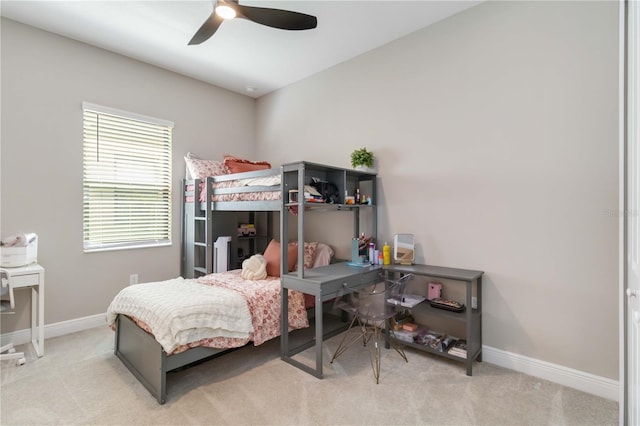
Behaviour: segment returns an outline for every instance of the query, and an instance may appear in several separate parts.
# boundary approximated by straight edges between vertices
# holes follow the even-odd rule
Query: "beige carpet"
[[[408,351],[409,364],[404,363],[394,350],[384,350],[380,385],[375,384],[366,349],[358,346],[352,347],[332,365],[328,363],[329,355],[337,345],[339,336],[325,342],[325,379],[319,380],[279,359],[279,342],[275,340],[258,347],[248,347],[188,369],[168,375],[168,403],[160,405],[113,354],[113,332],[104,327],[46,340],[44,358],[36,358],[30,344],[19,347],[27,352],[27,364],[17,367],[10,361],[2,361],[0,389],[0,425],[164,425],[207,425],[211,424],[248,425],[338,425],[415,424],[456,425],[618,425],[618,403],[485,363],[475,363],[473,377],[466,376],[463,365],[419,352]],[[300,359],[314,359],[311,352],[299,354]]]

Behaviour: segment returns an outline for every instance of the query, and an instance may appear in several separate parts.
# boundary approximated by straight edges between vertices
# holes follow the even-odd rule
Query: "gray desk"
[[[482,271],[469,270],[426,265],[397,265],[354,267],[342,262],[324,267],[284,275],[281,280],[282,289],[281,352],[281,359],[319,378],[323,378],[322,365],[322,342],[326,336],[323,329],[323,302],[335,298],[346,285],[356,288],[383,281],[391,273],[410,273],[421,276],[454,280],[464,283],[466,291],[465,301],[467,308],[464,313],[454,313],[428,307],[426,302],[421,308],[429,310],[431,315],[443,316],[454,321],[463,321],[466,325],[466,338],[468,345],[468,357],[464,359],[430,349],[422,345],[399,341],[403,345],[449,358],[464,363],[469,377],[472,373],[473,360],[482,361],[482,299],[481,295]],[[290,338],[288,330],[288,290],[295,290],[315,296],[315,336],[312,341],[294,348],[290,348]],[[315,369],[292,358],[292,356],[311,346],[315,346],[316,356],[316,365]],[[477,307],[472,309],[472,291],[475,282]]]
[[[323,327],[323,302],[336,297],[345,285],[355,288],[383,281],[382,270],[381,266],[372,266],[360,267],[350,266],[345,263],[336,263],[328,266],[286,274],[281,278],[282,292],[281,349],[281,359],[319,378],[323,378],[322,365],[322,344],[324,336]],[[315,369],[292,358],[292,356],[311,346],[307,344],[293,348],[289,347],[290,339],[288,329],[288,290],[296,290],[315,297],[315,337],[312,343],[316,352],[316,365]]]

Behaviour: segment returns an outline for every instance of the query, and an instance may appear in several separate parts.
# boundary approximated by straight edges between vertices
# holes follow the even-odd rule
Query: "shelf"
[[[439,351],[428,346],[395,338],[389,336],[390,340],[418,350],[451,359],[465,364],[467,376],[472,376],[472,365],[474,361],[482,361],[482,278],[483,272],[479,271],[418,264],[414,265],[387,265],[382,268],[389,274],[412,274],[425,277],[449,279],[459,283],[448,283],[447,286],[464,285],[465,293],[465,301],[471,300],[475,289],[478,308],[473,308],[467,305],[463,312],[456,312],[434,307],[426,300],[407,310],[417,316],[424,315],[443,321],[439,327],[444,327],[441,332],[448,333],[458,326],[463,325],[465,329],[464,335],[459,337],[467,341],[468,354],[466,358]]]
[[[437,266],[416,264],[409,265],[392,264],[394,265],[385,265],[384,268],[394,272],[407,273],[412,273],[418,275],[435,278],[449,279],[459,281],[473,281],[481,277],[485,273],[482,271],[470,270]]]
[[[440,356],[460,362],[466,363],[468,359],[472,361],[480,354],[480,349],[475,351],[469,359],[469,352],[466,358],[461,357],[451,354],[447,351],[440,351],[430,348],[430,347],[412,342],[408,342],[401,339],[397,339],[389,336],[389,340],[395,343],[419,350],[425,352]]]
[[[464,322],[467,320],[466,315],[467,314],[466,310],[463,312],[454,312],[442,309],[436,308],[431,306],[428,301],[424,301],[410,309],[417,312],[425,314],[441,316],[442,317],[458,321]],[[475,320],[482,313],[477,309],[472,309],[472,320]]]
[[[466,361],[466,358],[462,358],[454,355],[452,355],[447,352],[442,352],[431,348],[425,345],[418,344],[413,342],[408,342],[401,339],[397,339],[389,336],[390,341],[423,351],[441,356],[463,362]]]
[[[350,211],[363,208],[363,209],[376,207],[375,203],[371,205],[367,204],[337,204],[305,202],[304,205],[305,209],[318,209],[342,211]],[[298,207],[299,209],[300,203],[284,203],[285,208]]]

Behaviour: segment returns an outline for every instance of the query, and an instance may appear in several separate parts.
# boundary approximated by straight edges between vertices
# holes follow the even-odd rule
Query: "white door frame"
[[[640,426],[640,409],[638,401],[640,396],[640,223],[640,89],[640,1],[620,0],[620,89],[619,93],[620,121],[619,131],[620,149],[620,229],[619,233],[620,243],[619,269],[620,289],[620,399],[619,424]]]

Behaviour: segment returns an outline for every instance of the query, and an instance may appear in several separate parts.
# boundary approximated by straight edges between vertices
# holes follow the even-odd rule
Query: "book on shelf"
[[[463,358],[467,358],[467,345],[465,340],[463,339],[459,339],[452,345],[448,352],[449,354]]]
[[[466,359],[467,355],[466,356],[466,351],[461,351],[459,352],[453,349],[451,349],[447,352],[451,355],[455,355],[454,356]]]

